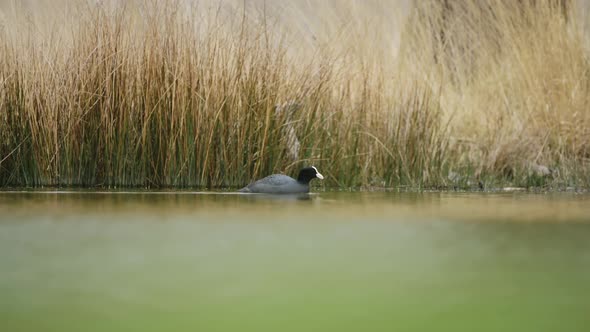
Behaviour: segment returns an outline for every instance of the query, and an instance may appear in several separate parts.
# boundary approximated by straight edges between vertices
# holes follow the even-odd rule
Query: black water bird
[[[239,190],[239,192],[246,193],[256,193],[279,194],[295,194],[308,193],[310,190],[310,181],[316,178],[324,180],[323,175],[319,173],[316,167],[312,166],[310,167],[306,167],[301,170],[296,180],[288,176],[280,174],[274,174],[254,182]]]

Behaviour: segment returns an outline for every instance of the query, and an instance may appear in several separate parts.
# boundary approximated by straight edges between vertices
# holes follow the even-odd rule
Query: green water
[[[302,197],[275,197],[213,193],[0,193],[0,331],[418,331],[590,331],[590,196],[584,194],[354,193],[323,193]]]

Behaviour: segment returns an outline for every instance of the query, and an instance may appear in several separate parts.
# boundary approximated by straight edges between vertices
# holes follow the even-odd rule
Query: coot
[[[310,190],[309,182],[315,178],[324,179],[324,178],[318,171],[316,167],[312,166],[303,168],[299,173],[297,180],[285,175],[279,174],[274,174],[254,182],[239,190],[239,192],[248,193],[288,194],[308,193]]]

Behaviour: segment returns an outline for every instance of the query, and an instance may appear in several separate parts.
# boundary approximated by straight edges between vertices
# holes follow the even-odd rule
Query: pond
[[[414,331],[587,331],[590,323],[590,195],[570,193],[397,193],[322,192],[299,197],[185,192],[0,192],[0,321],[5,331]]]

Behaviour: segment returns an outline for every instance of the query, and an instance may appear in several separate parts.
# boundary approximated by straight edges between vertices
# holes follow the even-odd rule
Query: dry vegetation
[[[251,3],[244,9],[241,3],[162,1],[108,3],[79,1],[52,5],[53,10],[2,3],[3,14],[0,35],[0,186],[169,186],[234,187],[271,172],[293,173],[304,164],[315,164],[328,178],[324,185],[341,187],[386,186],[438,187],[483,185],[549,185],[557,187],[590,185],[590,48],[580,3],[563,7],[558,0],[541,0],[453,1],[431,0],[407,4],[402,1],[320,1],[309,8],[309,1]],[[293,152],[292,132],[302,147]]]

